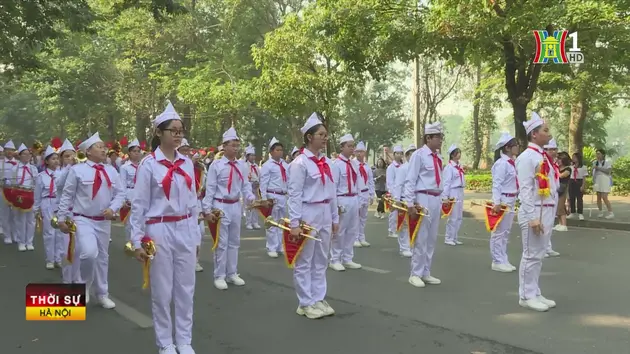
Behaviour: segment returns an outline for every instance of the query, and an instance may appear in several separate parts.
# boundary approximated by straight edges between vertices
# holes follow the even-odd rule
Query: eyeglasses
[[[179,136],[183,136],[185,134],[185,130],[181,129],[183,130],[167,129],[162,130],[164,131],[168,131],[172,134],[170,135]]]

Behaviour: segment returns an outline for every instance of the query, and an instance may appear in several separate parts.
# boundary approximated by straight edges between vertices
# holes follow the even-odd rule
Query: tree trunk
[[[144,141],[148,143],[150,142],[147,139],[147,133],[146,116],[144,112],[140,109],[135,110],[136,135],[137,140],[140,142]]]
[[[572,153],[577,152],[582,153],[584,146],[583,134],[588,108],[588,103],[584,94],[581,94],[571,102],[571,108],[569,130],[569,151]]]
[[[480,87],[481,83],[481,65],[480,62],[477,66],[475,87],[473,107],[473,132],[474,148],[473,169],[479,169],[480,159],[481,161],[482,149],[481,136],[479,118],[480,113],[481,97],[481,91]]]
[[[182,120],[184,128],[185,128],[189,135],[191,134],[193,130],[192,115],[192,110],[190,105],[186,104],[183,109],[182,112]],[[188,138],[190,139],[190,135]]]
[[[422,146],[423,128],[421,114],[421,107],[420,84],[420,59],[417,55],[414,60],[413,83],[412,91],[413,93],[413,118],[414,140],[415,145],[418,147]]]
[[[107,129],[110,140],[116,140],[117,138],[115,117],[113,113],[109,112],[107,114]]]
[[[523,103],[516,101],[518,102],[512,102],[513,111],[515,126],[515,133],[516,137],[520,144],[522,149],[527,147],[528,142],[527,135],[525,128],[523,124],[527,119],[527,103]]]

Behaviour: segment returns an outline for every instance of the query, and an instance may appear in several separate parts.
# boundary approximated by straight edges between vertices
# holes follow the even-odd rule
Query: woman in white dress
[[[593,188],[597,195],[597,203],[599,211],[598,217],[601,218],[605,216],[602,207],[602,201],[606,206],[608,213],[605,217],[606,219],[610,219],[614,218],[611,204],[608,198],[608,194],[610,193],[612,184],[612,165],[610,161],[606,160],[606,155],[604,149],[599,149],[595,152],[597,158],[593,165]]]

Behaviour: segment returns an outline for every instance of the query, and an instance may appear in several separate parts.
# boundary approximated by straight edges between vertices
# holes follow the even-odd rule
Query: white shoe
[[[552,300],[548,299],[541,295],[538,295],[536,299],[540,302],[544,304],[549,308],[553,308],[556,307],[556,302]]]
[[[454,241],[450,241],[451,240],[443,242],[447,245],[456,246],[456,243]]]
[[[604,218],[609,220],[614,218],[614,214],[613,212],[609,212],[611,213],[607,213],[609,214],[605,216],[606,217]]]
[[[553,229],[556,231],[563,232],[567,232],[568,230],[567,226],[559,224]]]
[[[321,318],[325,316],[324,312],[318,309],[314,306],[306,306],[304,307],[298,307],[296,311],[297,314],[301,316],[305,316],[310,319],[317,319]]]
[[[374,217],[376,218],[380,218],[380,213],[379,212],[375,212]]]
[[[338,263],[330,263],[328,267],[336,271],[345,271],[345,267],[342,264]]]
[[[348,269],[361,269],[362,267],[362,265],[354,262],[352,261],[344,263],[343,262],[343,266]]]
[[[250,225],[246,225],[246,229],[248,230],[252,230],[254,228]]]
[[[19,244],[18,247],[18,251],[22,252],[26,251],[26,246],[23,244]]]
[[[602,211],[600,211],[597,216],[599,218],[603,218],[604,216],[604,212]]]
[[[412,252],[410,251],[404,251],[400,252],[400,254],[402,257],[408,258],[412,257]]]
[[[12,240],[13,239],[7,238],[4,239],[4,244],[11,244],[13,243]]]
[[[549,257],[556,257],[560,256],[560,253],[553,250],[551,250],[546,253]]]
[[[384,219],[385,218],[385,214],[381,214],[380,217],[380,219]]]
[[[372,245],[369,242],[365,241],[360,241],[361,246],[364,247],[369,247]]]
[[[216,279],[214,282],[214,286],[219,290],[224,290],[228,289],[228,287],[227,282],[223,279]]]
[[[109,240],[110,244],[112,241],[111,237]]]
[[[237,274],[235,275],[230,276],[227,278],[227,282],[231,283],[237,286],[243,286],[245,285],[245,281]]]
[[[463,242],[459,241],[455,241],[456,245],[463,245]]]
[[[432,285],[437,285],[441,284],[441,280],[432,276],[427,276],[421,278],[424,283]]]
[[[34,251],[34,249],[35,249],[33,245],[29,244],[30,245],[26,245],[26,249],[29,251]]]
[[[195,271],[198,272],[202,272],[204,270],[202,266],[201,266],[199,262],[196,263]]]
[[[421,278],[417,276],[410,276],[408,282],[415,287],[421,288],[425,287],[425,284]]]
[[[577,217],[576,214],[572,213],[568,215],[567,214],[567,219],[575,219]]]
[[[259,224],[255,224],[254,223],[253,228],[257,230],[261,229],[261,226]]]
[[[267,255],[272,258],[278,258],[278,254],[277,252],[269,251],[271,252],[267,252]]]
[[[355,241],[353,245],[353,247],[360,248],[362,247],[362,245],[359,241]]]
[[[159,349],[159,354],[178,354],[174,345],[169,345],[169,346],[162,348]]]
[[[491,270],[499,272],[509,273],[513,271],[512,267],[509,266],[504,264],[500,264],[492,263],[491,268]]]
[[[582,214],[578,214],[578,219],[581,220],[585,220],[584,215]]]
[[[105,309],[111,309],[115,308],[116,305],[115,304],[110,298],[106,296],[101,296],[103,297],[99,297],[99,304]]]
[[[324,314],[324,316],[331,316],[335,314],[335,310],[324,300],[318,302],[313,306],[317,309],[323,312]]]
[[[54,263],[50,262],[46,263],[46,269],[51,270],[53,270],[55,267]]]
[[[517,267],[508,262],[506,265],[512,269],[514,271],[518,270],[517,269]]]
[[[535,311],[541,312],[545,312],[549,310],[548,306],[537,299],[521,300],[523,299],[519,300],[519,304],[521,307],[528,308]]]
[[[392,233],[390,232],[388,235],[389,238],[393,238],[397,239],[398,237],[398,235],[394,233]]]
[[[191,345],[187,344],[188,345],[178,345],[177,348],[177,352],[180,354],[195,354],[195,352],[193,349]]]

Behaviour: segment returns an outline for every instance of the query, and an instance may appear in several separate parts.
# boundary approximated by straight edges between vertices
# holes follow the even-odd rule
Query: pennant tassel
[[[488,232],[494,232],[502,220],[507,210],[502,209],[497,213],[494,212],[492,203],[487,203],[485,209],[485,222],[486,228]]]
[[[412,247],[413,248],[415,244],[415,240],[420,228],[422,222],[423,216],[418,214],[415,218],[408,215],[407,213],[408,232],[409,230],[410,247]]]
[[[213,241],[212,251],[216,251],[215,250],[218,245],[219,237],[220,226],[220,222],[218,219],[216,222],[212,223],[208,221],[208,225]]]
[[[303,249],[306,242],[307,238],[303,237],[296,240],[295,241],[291,238],[290,231],[286,230],[283,230],[282,239],[283,247],[285,258],[285,262],[288,268],[294,268],[295,262],[301,253]],[[288,223],[284,221],[284,226],[290,229]],[[310,234],[310,232],[306,230],[302,231],[306,234]]]
[[[121,223],[125,224],[130,214],[131,207],[124,205],[119,211]]]
[[[149,287],[150,283],[150,273],[151,261],[150,259],[146,259],[143,264],[143,282],[142,289],[146,289]]]
[[[66,260],[68,264],[73,264],[75,245],[75,237],[74,232],[69,232],[69,239],[67,251]]]

